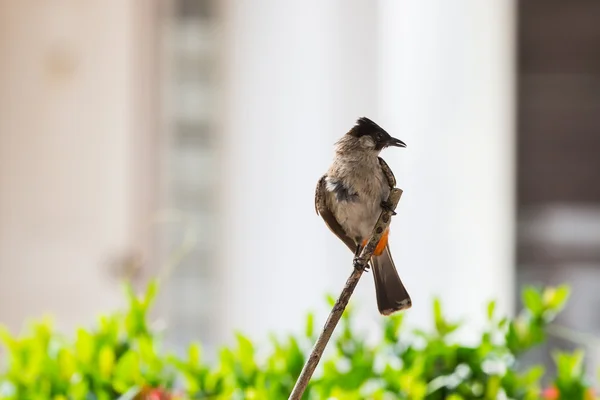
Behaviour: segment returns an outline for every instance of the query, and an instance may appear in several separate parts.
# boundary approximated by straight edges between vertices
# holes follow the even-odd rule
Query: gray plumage
[[[403,142],[392,137],[380,127],[366,118],[361,118],[353,128],[335,144],[335,158],[328,171],[318,182],[315,195],[316,212],[322,217],[329,228],[354,254],[365,239],[369,239],[376,222],[382,211],[382,203],[388,199],[391,188],[395,186],[395,178],[386,163],[379,156],[380,151],[387,146],[406,147]],[[379,310],[384,316],[411,306],[411,300],[397,273],[388,245],[381,255],[371,257]]]

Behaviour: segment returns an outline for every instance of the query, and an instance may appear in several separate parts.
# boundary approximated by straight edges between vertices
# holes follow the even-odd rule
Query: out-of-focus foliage
[[[67,338],[53,331],[51,321],[45,320],[33,323],[27,334],[20,337],[11,336],[5,329],[0,330],[0,340],[7,351],[6,368],[0,378],[0,399],[29,399],[33,400],[64,399],[114,399],[125,393],[136,393],[147,387],[172,388],[177,372],[162,354],[157,352],[157,341],[147,322],[147,314],[157,291],[157,284],[153,282],[148,286],[145,296],[139,299],[128,285],[126,292],[129,306],[125,313],[118,312],[99,318],[97,327],[92,330],[78,329],[73,338]]]
[[[30,400],[186,399],[286,399],[316,338],[315,320],[312,314],[307,316],[305,332],[299,335],[272,339],[271,351],[260,357],[255,345],[243,334],[237,334],[235,346],[221,350],[217,363],[211,365],[205,361],[199,343],[191,344],[184,358],[161,352],[159,337],[148,325],[148,311],[157,291],[157,284],[152,281],[143,297],[137,297],[127,286],[128,310],[99,318],[98,326],[92,330],[79,329],[71,339],[53,331],[51,324],[45,320],[33,324],[27,334],[17,337],[2,329],[0,335],[5,354],[0,382],[0,400]],[[305,399],[425,399],[429,400],[494,399],[589,399],[594,398],[584,377],[582,352],[554,354],[558,372],[553,386],[543,391],[540,384],[544,371],[540,365],[521,370],[517,356],[545,340],[545,327],[563,307],[568,297],[568,288],[562,287],[540,290],[530,287],[523,291],[524,311],[513,320],[496,315],[494,301],[487,305],[488,324],[477,346],[466,346],[451,340],[460,325],[445,318],[439,300],[433,303],[435,329],[430,332],[403,329],[403,314],[382,319],[381,338],[372,345],[353,326],[353,310],[346,311],[317,373],[306,392]]]

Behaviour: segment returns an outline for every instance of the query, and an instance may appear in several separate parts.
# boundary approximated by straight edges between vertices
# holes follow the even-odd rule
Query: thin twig
[[[571,342],[575,344],[582,345],[590,347],[596,347],[600,346],[600,338],[592,334],[577,331],[567,327],[554,324],[552,324],[547,327],[547,332],[551,335]]]
[[[393,188],[389,196],[388,201],[391,206],[389,210],[382,212],[372,232],[371,238],[368,243],[362,250],[359,256],[359,268],[355,268],[346,283],[338,299],[332,309],[322,331],[315,344],[288,399],[289,400],[301,400],[303,394],[320,360],[326,346],[349,301],[350,298],[364,270],[382,236],[387,229],[391,221],[392,212],[396,207],[402,194],[402,190],[397,188]]]

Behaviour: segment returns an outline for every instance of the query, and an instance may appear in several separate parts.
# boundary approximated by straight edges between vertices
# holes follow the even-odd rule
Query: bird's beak
[[[406,147],[406,144],[401,140],[390,136],[390,137],[387,141],[387,146],[402,147],[402,148]]]

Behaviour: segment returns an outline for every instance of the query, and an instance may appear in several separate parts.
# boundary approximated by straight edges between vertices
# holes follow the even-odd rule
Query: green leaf
[[[70,380],[72,376],[76,373],[77,369],[77,363],[75,358],[68,349],[61,349],[58,354],[58,372],[60,377],[66,381]]]
[[[541,365],[537,365],[532,367],[524,374],[523,378],[523,382],[527,384],[533,384],[538,382],[543,376],[545,372],[545,368]]]
[[[195,368],[199,367],[200,366],[201,354],[201,345],[198,343],[191,343],[188,349],[188,361],[190,365],[191,366]]]
[[[491,376],[488,381],[485,393],[485,399],[488,400],[496,400],[498,397],[501,386],[501,378],[498,376]]]
[[[556,363],[557,368],[557,372],[558,378],[569,379],[579,376],[583,375],[583,362],[584,354],[582,350],[577,350],[571,354],[565,352],[557,351],[553,352],[553,357]]]
[[[443,336],[445,332],[446,322],[443,317],[442,312],[441,303],[439,298],[435,298],[434,300],[433,307],[434,321],[436,329],[436,330],[439,334]]]
[[[306,321],[305,336],[310,339],[313,338],[314,332],[314,314],[312,313],[308,313],[307,316]]]
[[[541,294],[535,287],[527,286],[523,291],[522,298],[525,305],[528,310],[534,315],[539,315],[543,312],[544,308],[544,303],[543,303]]]
[[[115,354],[111,346],[105,345],[100,349],[99,356],[99,372],[102,377],[106,379],[112,374],[115,362]]]
[[[76,354],[79,361],[85,365],[91,363],[93,359],[95,350],[95,345],[94,338],[86,330],[82,329],[77,329],[77,335],[75,345]]]
[[[119,333],[119,316],[115,314],[116,315],[104,316],[99,317],[100,329],[99,333],[102,337],[102,340],[108,343],[115,345],[117,344]]]
[[[442,337],[446,336],[454,331],[459,328],[460,324],[452,324],[447,321],[444,317],[442,311],[441,302],[439,298],[434,299],[433,307],[434,321],[437,333]]]
[[[396,314],[391,316],[387,317],[384,323],[384,339],[389,343],[397,343],[403,320],[404,314]]]
[[[328,303],[329,307],[333,307],[335,305],[336,299],[333,295],[329,294],[327,294],[326,297],[327,305]]]
[[[237,343],[238,341],[239,354],[243,359],[246,358],[252,358],[254,355],[254,347],[251,341],[247,337],[242,334],[238,332],[236,335]]]
[[[147,362],[155,359],[155,355],[154,344],[151,337],[143,336],[138,339],[138,346],[139,352],[141,359]]]
[[[498,328],[505,328],[509,321],[507,317],[503,317],[498,323]]]
[[[554,311],[559,311],[563,309],[570,295],[570,289],[568,285],[562,285],[555,288],[547,288],[544,292],[543,296],[544,302],[548,307]]]
[[[588,385],[585,379],[585,371],[583,362],[584,358],[584,354],[582,350],[577,350],[571,353],[557,351],[553,353],[557,369],[557,375],[554,382],[560,394],[560,398],[569,399],[582,399],[586,398],[588,390]]]
[[[158,292],[159,284],[158,285],[158,280],[154,279],[149,281],[144,298],[142,302],[142,306],[145,312],[151,305],[152,305],[155,299]]]
[[[140,367],[139,356],[134,350],[129,350],[119,359],[116,365],[115,370],[115,377],[126,386],[130,386],[135,383],[139,381],[140,375]]]
[[[12,336],[8,329],[3,326],[0,326],[0,343],[2,343],[10,352],[14,353],[18,351],[19,343],[18,345],[18,340],[17,338]]]
[[[491,301],[488,303],[487,310],[487,317],[489,321],[492,321],[494,316],[494,312],[496,308],[496,301]]]

